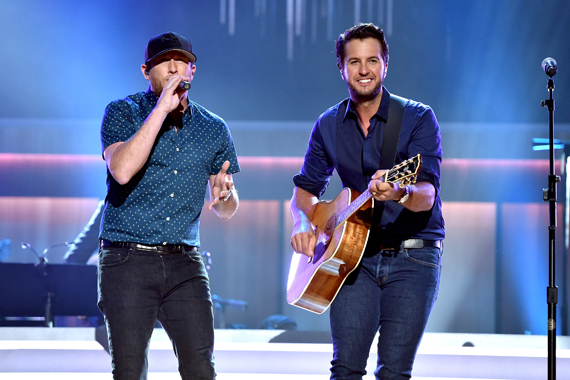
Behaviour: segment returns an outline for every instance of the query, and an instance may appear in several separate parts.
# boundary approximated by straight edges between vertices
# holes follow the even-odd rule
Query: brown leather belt
[[[381,250],[399,250],[400,248],[407,249],[419,249],[427,247],[432,247],[441,248],[441,240],[434,240],[412,239],[408,239],[398,244],[392,243],[388,243],[385,245],[381,245]]]
[[[102,239],[99,245],[103,248],[111,247],[112,248],[131,248],[137,250],[151,251],[156,252],[161,254],[176,253],[181,253],[187,251],[197,251],[198,247],[181,244],[183,245],[170,244],[162,245],[146,245],[138,243],[130,242],[113,242]]]

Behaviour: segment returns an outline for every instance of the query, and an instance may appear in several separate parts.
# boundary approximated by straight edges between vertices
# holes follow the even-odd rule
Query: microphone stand
[[[38,262],[35,263],[35,267],[40,269],[43,277],[46,279],[46,284],[48,283],[47,279],[48,273],[48,261],[46,255],[49,249],[61,246],[68,246],[71,244],[65,241],[64,243],[60,243],[50,246],[44,250],[42,256],[37,253],[30,243],[22,243],[21,245],[22,249],[30,249],[35,255],[38,259]],[[47,288],[46,291],[46,299],[44,317],[44,327],[53,327],[52,302],[52,298],[54,297],[54,293],[51,289]]]
[[[556,212],[557,184],[560,180],[560,177],[555,175],[554,140],[554,124],[553,120],[554,116],[555,103],[553,97],[554,83],[552,77],[555,73],[551,75],[547,72],[549,78],[547,88],[551,98],[541,102],[542,107],[548,106],[549,116],[549,145],[550,167],[550,173],[548,177],[548,189],[543,189],[543,200],[549,203],[549,213],[550,217],[549,234],[549,284],[547,288],[548,320],[548,380],[556,380],[556,307],[558,299],[558,289],[555,284],[555,238],[557,219]]]
[[[36,268],[39,268],[44,279],[47,279],[48,273],[47,265],[48,261],[45,255],[46,249],[41,257],[38,253],[37,253],[30,243],[22,243],[21,245],[22,249],[30,249],[35,255],[39,260],[34,264]],[[52,327],[52,311],[51,305],[52,301],[53,293],[47,290],[47,296],[44,310],[44,327]]]
[[[45,250],[44,251],[42,256],[39,255],[35,250],[30,243],[22,243],[21,245],[22,249],[30,249],[38,259],[38,262],[34,264],[37,268],[38,266],[42,267],[45,266],[48,262],[47,258],[45,256],[47,249]],[[44,275],[48,275],[46,274],[44,270]]]

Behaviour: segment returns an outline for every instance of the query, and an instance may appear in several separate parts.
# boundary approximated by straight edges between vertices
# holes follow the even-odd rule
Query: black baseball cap
[[[155,58],[169,51],[178,51],[184,54],[191,62],[195,62],[197,58],[193,53],[191,43],[184,37],[174,32],[166,32],[155,36],[150,39],[145,50],[145,64],[148,65]]]

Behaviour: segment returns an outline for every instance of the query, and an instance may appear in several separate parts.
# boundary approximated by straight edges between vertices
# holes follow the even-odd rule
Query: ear
[[[141,71],[143,74],[146,80],[150,80],[149,71],[149,69],[146,64],[142,64],[144,65],[141,65]]]
[[[346,81],[344,75],[343,68],[339,65],[337,65],[339,69],[341,77],[344,80],[342,81]]]

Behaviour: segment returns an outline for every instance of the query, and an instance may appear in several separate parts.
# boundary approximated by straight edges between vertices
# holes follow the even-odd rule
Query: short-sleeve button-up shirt
[[[225,161],[230,161],[229,173],[235,173],[240,171],[232,138],[226,123],[218,116],[188,99],[188,106],[182,118],[182,126],[176,129],[169,126],[170,118],[166,119],[157,137],[148,162],[126,185],[120,185],[107,170],[107,183],[108,191],[101,228],[100,238],[111,241],[130,242],[153,245],[158,244],[186,244],[194,246],[200,246],[199,230],[200,214],[204,204],[209,176],[218,173]],[[101,130],[102,151],[112,144],[130,139],[140,128],[157,103],[158,97],[150,90],[145,93],[141,92],[110,103],[106,108]]]

